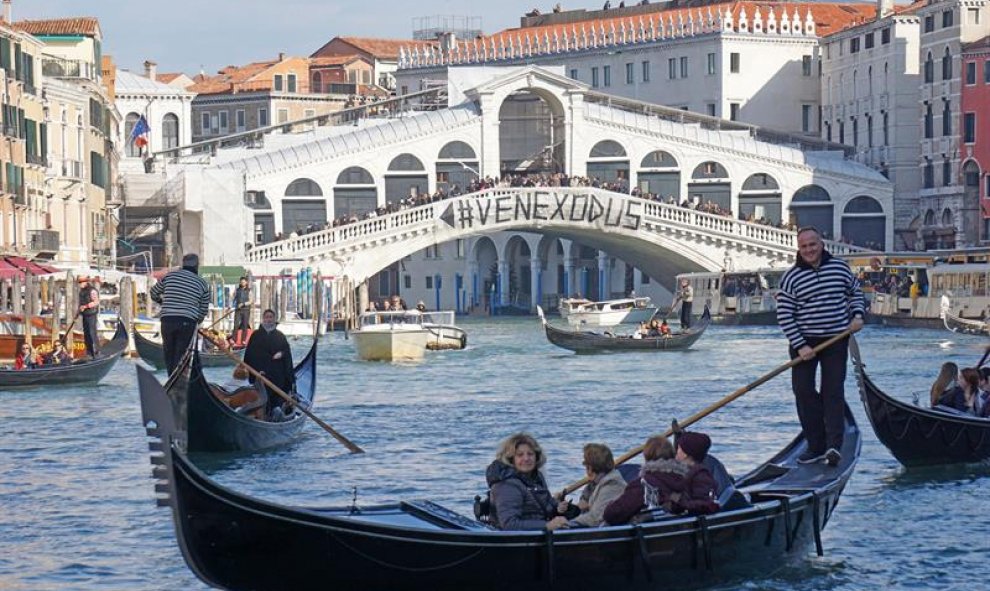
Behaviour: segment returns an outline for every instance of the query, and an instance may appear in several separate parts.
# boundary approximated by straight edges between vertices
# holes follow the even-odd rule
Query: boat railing
[[[376,311],[363,313],[360,317],[360,324],[362,327],[388,324],[389,325],[421,325],[425,321],[424,314],[416,310],[404,311]]]

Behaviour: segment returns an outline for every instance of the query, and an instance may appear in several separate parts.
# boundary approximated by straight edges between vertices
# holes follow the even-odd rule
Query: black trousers
[[[844,414],[844,384],[846,376],[848,352],[848,337],[832,345],[820,352],[811,360],[800,363],[792,369],[792,386],[795,397],[799,419],[810,450],[816,453],[823,453],[829,448],[841,449],[843,441],[845,423]],[[806,338],[809,346],[814,347],[831,337]],[[821,368],[821,388],[816,390],[816,375],[819,364]],[[798,356],[797,352],[790,347],[789,354],[792,359]]]
[[[250,330],[251,328],[250,322],[251,318],[251,308],[246,307],[244,308],[240,308],[235,311],[234,330]]]
[[[195,334],[198,324],[195,320],[178,317],[162,317],[161,322],[161,330],[166,366],[170,376],[179,364]]]
[[[98,316],[96,313],[88,314],[83,313],[82,320],[84,336],[84,340],[87,353],[94,359],[99,353],[99,340],[97,324]]]
[[[681,328],[684,329],[690,328],[691,324],[692,316],[692,308],[693,302],[689,302],[685,301],[682,305],[680,316],[680,320]]]

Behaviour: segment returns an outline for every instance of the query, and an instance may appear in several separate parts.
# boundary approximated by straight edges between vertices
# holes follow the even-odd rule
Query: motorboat
[[[577,299],[562,299],[560,303],[560,312],[570,325],[579,326],[613,326],[619,324],[636,324],[650,320],[656,314],[657,309],[651,302],[650,297],[634,297],[593,302]]]
[[[376,311],[363,313],[359,318],[359,328],[351,333],[358,356],[363,360],[376,361],[419,360],[423,358],[431,335],[430,331],[423,323],[423,314],[417,311]]]
[[[427,350],[460,350],[466,348],[467,342],[467,333],[455,324],[455,311],[436,311],[434,312],[422,312],[422,325],[430,332],[426,345]]]

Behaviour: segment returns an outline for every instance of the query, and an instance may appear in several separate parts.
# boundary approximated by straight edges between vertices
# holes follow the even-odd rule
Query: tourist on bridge
[[[234,341],[235,347],[240,347],[246,344],[251,335],[251,314],[253,304],[251,294],[251,290],[247,277],[241,277],[233,298],[233,304],[235,309],[234,324]]]
[[[95,359],[99,353],[99,338],[97,324],[99,309],[99,277],[94,277],[91,282],[87,277],[81,277],[79,281],[81,285],[79,296],[79,312],[82,317],[85,346],[88,354]]]
[[[790,344],[789,354],[792,359],[800,357],[804,361],[792,368],[792,387],[795,395],[798,414],[808,448],[797,460],[802,463],[814,463],[824,460],[832,467],[840,463],[845,424],[844,384],[847,370],[848,338],[838,341],[816,355],[813,348],[847,329],[857,332],[863,327],[865,312],[865,301],[858,282],[847,263],[825,251],[821,232],[812,226],[798,229],[798,252],[795,264],[783,275],[777,301],[777,320]],[[822,369],[820,390],[816,388],[816,373],[819,363]]]
[[[149,292],[151,299],[161,305],[160,319],[164,353],[166,364],[169,374],[173,373],[193,338],[199,325],[208,313],[210,301],[210,289],[206,282],[198,275],[199,263],[198,255],[191,253],[183,256],[181,269],[168,273],[164,278],[153,286]]]
[[[244,357],[244,363],[262,374],[286,394],[293,393],[295,376],[291,350],[285,335],[277,329],[277,316],[271,308],[263,311],[261,327],[253,332],[247,346]],[[290,409],[282,409],[283,398],[273,393],[269,397],[265,415],[276,420],[280,418],[275,409],[280,409],[283,416],[291,414]],[[256,383],[256,378],[253,373],[249,379],[252,384]]]

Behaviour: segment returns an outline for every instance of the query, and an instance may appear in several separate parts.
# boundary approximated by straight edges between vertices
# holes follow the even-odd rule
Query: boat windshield
[[[411,311],[390,311],[370,312],[362,314],[360,318],[360,322],[361,326],[366,326],[384,324],[422,324],[424,315],[417,311],[413,310]]]
[[[450,325],[454,325],[455,321],[455,311],[428,311],[422,313],[422,322],[425,324]]]

